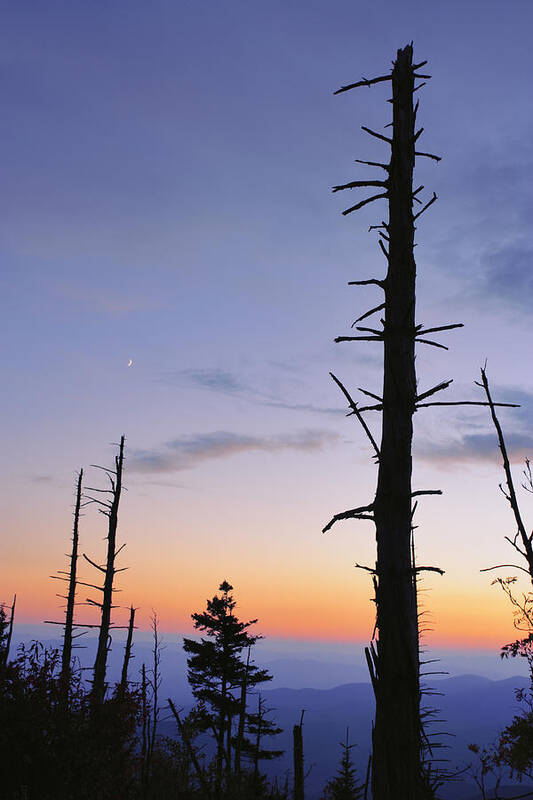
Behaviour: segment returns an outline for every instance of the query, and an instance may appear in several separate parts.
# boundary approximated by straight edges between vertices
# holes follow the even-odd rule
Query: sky
[[[387,72],[398,48],[411,41],[432,77],[420,92],[423,149],[442,155],[440,164],[420,158],[415,175],[424,199],[439,198],[417,225],[418,321],[433,325],[464,322],[465,328],[445,334],[449,352],[420,347],[416,357],[420,389],[454,377],[447,399],[483,399],[474,383],[485,360],[495,399],[520,403],[520,409],[501,413],[518,480],[525,456],[533,454],[533,377],[530,370],[533,127],[530,48],[533,7],[528,0],[438,3],[328,0],[100,2],[22,0],[3,4],[0,52],[2,115],[0,126],[3,399],[1,600],[17,593],[18,621],[28,624],[62,617],[52,574],[66,566],[77,470],[84,466],[89,486],[102,487],[102,474],[89,465],[111,464],[121,433],[126,435],[126,487],[120,514],[119,541],[128,543],[120,558],[120,603],[136,605],[141,629],[156,608],[164,631],[190,631],[190,613],[201,610],[224,578],[232,582],[242,617],[259,619],[258,630],[267,636],[306,641],[365,642],[373,630],[369,575],[353,567],[376,559],[371,523],[348,521],[324,536],[320,530],[334,513],[372,501],[377,477],[370,450],[328,374],[332,370],[355,394],[359,386],[380,393],[382,352],[372,343],[333,344],[357,316],[378,302],[374,288],[348,287],[346,282],[384,274],[384,261],[369,225],[381,221],[387,209],[376,204],[343,218],[347,197],[330,192],[334,184],[376,176],[353,160],[386,158],[385,146],[361,132],[361,124],[379,130],[390,121],[387,84],[333,96],[340,85]],[[503,476],[487,409],[431,409],[415,414],[414,488],[443,489],[443,497],[421,498],[416,520],[417,561],[446,570],[424,578],[421,597],[430,630],[423,634],[429,647],[495,650],[515,637],[511,606],[483,567],[514,561],[504,536],[515,533],[510,511],[497,487]],[[105,518],[87,506],[81,524],[81,549],[97,561],[104,559]],[[520,494],[525,517],[532,519],[532,497]],[[96,577],[83,567],[83,580]]]

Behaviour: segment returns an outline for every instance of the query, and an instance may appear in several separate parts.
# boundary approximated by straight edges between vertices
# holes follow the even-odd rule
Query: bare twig
[[[367,424],[363,418],[357,405],[347,390],[341,382],[334,374],[330,372],[330,376],[339,388],[345,397],[352,412],[357,418],[371,444],[378,459],[380,456],[380,452],[376,442]]]

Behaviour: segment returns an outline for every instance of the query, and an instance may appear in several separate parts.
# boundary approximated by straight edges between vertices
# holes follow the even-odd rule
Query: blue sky
[[[4,593],[21,592],[21,613],[30,621],[55,602],[47,575],[60,567],[69,533],[73,477],[79,466],[107,462],[122,431],[128,436],[128,491],[122,518],[132,566],[125,588],[146,610],[157,605],[168,627],[180,625],[226,574],[242,592],[252,615],[268,620],[273,633],[313,635],[312,615],[343,609],[329,633],[332,637],[360,636],[371,623],[366,578],[352,570],[353,561],[373,560],[372,530],[350,528],[321,539],[320,529],[333,513],[369,500],[376,476],[368,452],[327,373],[332,369],[350,387],[380,388],[380,352],[371,345],[332,344],[375,301],[375,291],[345,286],[347,281],[384,273],[383,257],[367,228],[386,212],[376,204],[343,219],[348,197],[329,193],[332,185],[371,174],[353,160],[383,157],[383,146],[359,130],[362,123],[378,130],[390,120],[386,85],[333,97],[333,90],[348,82],[387,71],[397,48],[414,39],[415,53],[434,77],[420,93],[424,149],[443,155],[440,164],[421,159],[416,172],[425,197],[440,197],[418,226],[419,321],[430,324],[466,322],[464,330],[445,334],[450,353],[420,351],[417,362],[421,389],[454,376],[448,399],[477,397],[473,381],[486,358],[495,393],[523,407],[502,415],[517,464],[533,449],[533,380],[530,373],[533,124],[530,49],[533,8],[529,2],[236,2],[21,2],[4,5],[0,61],[4,112],[1,122],[3,352],[5,376],[2,462],[6,529]],[[448,632],[466,595],[471,599],[472,625],[483,626],[485,602],[512,634],[511,613],[478,568],[506,559],[503,536],[513,526],[496,487],[500,477],[495,440],[484,412],[430,412],[416,419],[416,485],[445,488],[445,499],[426,501],[420,511],[420,555],[448,569],[442,582],[432,579],[430,601]],[[100,548],[101,526],[96,514],[86,514],[87,548]],[[310,600],[319,585],[323,600]]]

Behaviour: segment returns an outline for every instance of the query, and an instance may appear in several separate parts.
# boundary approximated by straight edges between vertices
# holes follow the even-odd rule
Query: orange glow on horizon
[[[280,587],[274,595],[265,586],[248,584],[234,590],[237,603],[236,614],[242,619],[259,618],[253,629],[265,637],[309,641],[327,641],[343,643],[367,642],[373,628],[373,604],[368,602],[368,592],[348,584],[322,588],[320,594],[314,594],[302,580],[289,594]],[[517,638],[518,633],[514,627],[511,610],[498,592],[488,593],[483,598],[463,593],[440,595],[435,592],[421,618],[421,641],[423,646],[455,649],[492,650],[498,653],[502,645]],[[137,619],[139,630],[149,630],[152,608],[157,611],[162,633],[194,633],[190,614],[205,608],[206,599],[216,593],[216,581],[211,592],[199,590],[197,585],[184,585],[171,591],[160,591],[152,604],[154,589],[147,585],[130,586],[120,596],[124,602],[132,593],[139,599]],[[62,601],[54,596],[53,588],[62,589],[62,584],[43,577],[37,567],[17,579],[17,606],[16,623],[40,624],[46,619],[59,621],[63,619]],[[115,611],[115,624],[126,624],[126,608]],[[78,620],[93,621],[86,606],[78,608]],[[6,594],[1,600],[10,603],[12,595]]]

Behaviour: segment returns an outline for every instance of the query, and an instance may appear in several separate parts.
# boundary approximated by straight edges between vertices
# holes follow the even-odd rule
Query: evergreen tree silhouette
[[[216,742],[215,799],[221,796],[223,774],[225,770],[228,785],[231,769],[232,720],[239,712],[239,696],[244,675],[247,671],[247,687],[253,687],[273,678],[268,672],[252,664],[247,665],[242,655],[262,637],[249,632],[249,628],[256,623],[256,619],[243,622],[234,613],[236,602],[231,593],[233,588],[225,579],[219,586],[220,594],[207,601],[206,611],[192,614],[195,629],[207,634],[200,641],[184,638],[184,649],[188,656],[188,680],[195,698],[205,709],[203,713],[205,728],[213,733]]]
[[[363,796],[363,787],[358,784],[356,778],[356,772],[352,760],[350,751],[355,746],[349,744],[349,732],[347,728],[345,743],[341,742],[342,753],[338,769],[336,776],[327,783],[322,796],[322,800],[360,800]]]

